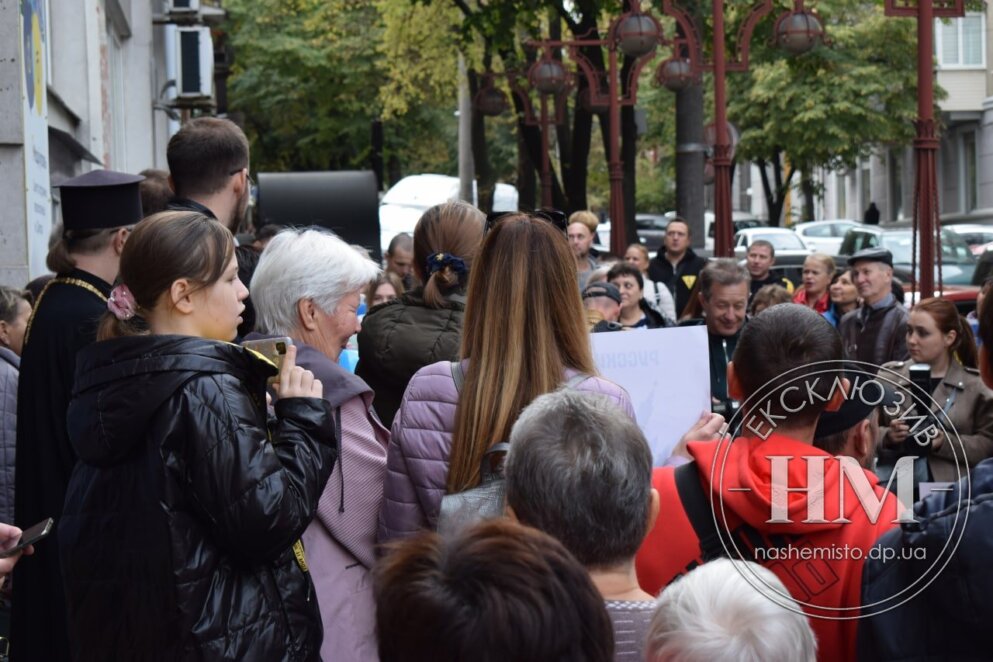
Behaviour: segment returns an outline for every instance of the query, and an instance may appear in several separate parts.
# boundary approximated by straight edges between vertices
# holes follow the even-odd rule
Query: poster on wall
[[[28,265],[31,278],[35,278],[47,272],[45,262],[52,223],[48,136],[47,81],[48,77],[46,52],[48,36],[46,32],[45,0],[20,0],[21,24],[21,46],[23,69],[22,100],[23,98],[26,223],[28,250]]]
[[[655,466],[660,466],[669,456],[683,434],[706,412],[710,411],[710,382],[708,341],[705,325],[661,329],[641,329],[611,333],[591,333],[594,360],[600,374],[625,388],[629,394],[639,425],[650,445]]]

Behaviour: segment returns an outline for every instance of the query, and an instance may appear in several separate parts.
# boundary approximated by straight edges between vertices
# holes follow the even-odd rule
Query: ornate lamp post
[[[540,91],[540,112],[536,114],[527,90],[520,82],[522,75],[518,70],[512,69],[502,73],[488,72],[483,75],[484,83],[473,99],[474,106],[483,114],[489,116],[499,116],[508,110],[510,105],[506,95],[493,84],[496,77],[506,78],[511,91],[520,102],[523,109],[522,121],[529,126],[536,126],[540,128],[542,156],[540,166],[542,207],[549,208],[553,206],[551,166],[549,156],[548,127],[564,121],[563,104],[556,104],[556,113],[549,112],[546,96],[562,97],[573,86],[574,80],[559,61],[549,58],[536,61],[529,70],[527,77],[533,87]]]
[[[609,214],[611,219],[611,253],[623,255],[626,245],[623,190],[623,165],[620,155],[620,106],[630,106],[636,103],[638,75],[658,45],[664,42],[661,24],[652,16],[637,9],[623,14],[612,22],[605,38],[582,37],[570,40],[539,40],[531,43],[543,51],[543,56],[532,69],[532,73],[539,63],[552,61],[551,50],[557,48],[566,48],[581,70],[588,83],[588,96],[585,100],[592,110],[606,108],[609,114],[608,163],[610,186]],[[587,47],[606,47],[608,56],[606,72],[597,69],[581,51]],[[622,95],[618,67],[618,52],[635,59],[628,80],[627,90]],[[531,76],[532,85],[542,91]],[[602,79],[605,72],[607,80]],[[542,104],[546,103],[542,95]]]
[[[939,290],[943,286],[940,268],[940,222],[936,175],[936,155],[939,144],[933,113],[933,25],[935,17],[958,17],[964,14],[964,0],[885,0],[885,12],[886,16],[913,17],[917,18],[918,46],[917,77],[918,83],[918,118],[915,122],[917,133],[914,143],[915,162],[914,213],[915,233],[919,234],[921,251],[920,279],[918,285],[921,299],[934,296],[934,266],[936,252],[939,260]],[[912,260],[916,261],[916,244],[912,249]],[[912,263],[911,278],[915,275]]]
[[[732,154],[726,114],[726,72],[748,70],[750,41],[757,23],[773,10],[773,0],[766,0],[754,7],[745,20],[738,33],[738,52],[729,58],[725,50],[724,0],[712,0],[714,41],[711,61],[704,61],[702,53],[702,41],[691,16],[673,0],[662,0],[663,12],[676,19],[684,36],[677,40],[679,46],[685,45],[689,58],[673,57],[663,62],[656,74],[656,79],[670,90],[678,90],[694,78],[698,79],[703,70],[711,70],[714,75],[714,116],[715,136],[713,152],[715,210],[715,256],[728,257],[732,255],[732,235],[731,186]],[[804,8],[803,0],[794,0],[794,9],[780,17],[776,24],[776,39],[778,44],[790,53],[799,54],[808,51],[823,41],[824,31],[821,22],[814,13]]]

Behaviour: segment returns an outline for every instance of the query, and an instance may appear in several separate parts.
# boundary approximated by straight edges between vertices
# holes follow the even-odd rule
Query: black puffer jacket
[[[993,655],[993,572],[989,569],[993,554],[993,458],[977,464],[969,476],[956,483],[951,491],[933,493],[914,505],[914,522],[888,532],[876,543],[883,551],[864,562],[862,591],[863,615],[859,625],[859,659],[866,661],[990,660]]]
[[[323,399],[297,398],[276,401],[277,422],[268,434],[264,394],[266,378],[276,372],[272,366],[239,346],[183,336],[144,336],[96,343],[79,353],[74,396],[67,415],[70,437],[79,459],[71,477],[59,533],[71,643],[77,660],[318,660],[323,628],[299,538],[311,519],[336,457],[329,407]]]
[[[458,360],[464,316],[464,297],[460,293],[449,295],[444,308],[432,309],[425,304],[420,288],[391,301],[372,308],[362,321],[362,329],[358,336],[359,362],[355,371],[375,392],[375,410],[386,427],[391,427],[409,381],[420,368],[441,361]]]

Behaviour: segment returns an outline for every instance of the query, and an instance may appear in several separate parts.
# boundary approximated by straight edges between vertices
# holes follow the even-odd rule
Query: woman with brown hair
[[[982,383],[977,366],[977,351],[970,325],[959,314],[954,303],[938,297],[922,300],[910,312],[907,329],[907,345],[911,361],[886,363],[879,376],[896,379],[898,383],[908,381],[911,364],[926,364],[930,366],[931,409],[949,430],[954,429],[957,438],[948,438],[942,431],[931,442],[930,448],[925,451],[927,479],[942,482],[957,481],[956,455],[963,471],[993,455],[993,392]],[[915,425],[915,421],[897,419],[881,429],[882,447],[879,455],[884,458],[900,451]],[[922,449],[914,443],[915,454],[920,454]]]
[[[370,310],[364,318],[358,338],[359,360],[355,373],[367,383],[376,394],[375,407],[380,418],[387,427],[391,425],[408,382],[417,370],[436,361],[457,359],[465,308],[465,290],[483,232],[484,214],[468,203],[456,201],[433,206],[423,214],[414,231],[414,269],[418,279],[424,285]]]
[[[248,292],[238,278],[233,235],[222,224],[197,212],[162,212],[138,223],[121,254],[119,284],[112,289],[96,342],[78,353],[74,395],[65,418],[77,460],[68,484],[65,508],[58,525],[58,548],[65,585],[69,637],[74,659],[319,660],[322,635],[320,615],[299,537],[311,521],[337,457],[332,420],[321,382],[295,363],[296,347],[289,346],[280,370],[262,356],[233,344]],[[266,405],[267,379],[279,376],[274,420],[270,423]]]
[[[519,413],[537,396],[555,390],[568,380],[577,389],[605,394],[635,418],[628,394],[621,387],[596,375],[576,277],[576,264],[564,235],[543,217],[524,214],[504,216],[488,231],[470,279],[460,364],[443,361],[421,369],[410,382],[392,428],[383,511],[380,515],[379,541],[411,535],[422,528],[435,528],[443,495],[469,489],[479,484],[481,459],[493,444],[506,441]]]

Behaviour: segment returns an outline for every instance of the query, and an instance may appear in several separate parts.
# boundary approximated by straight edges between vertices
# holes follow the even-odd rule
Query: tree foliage
[[[768,46],[772,34],[756,35],[752,43],[757,46],[748,74],[731,74],[728,117],[742,131],[737,158],[755,161],[763,170],[763,180],[770,211],[770,222],[777,224],[793,174],[800,171],[809,179],[817,168],[851,168],[880,144],[905,144],[915,135],[912,122],[916,115],[916,42],[913,20],[886,18],[880,5],[850,0],[835,0],[817,5],[832,43],[801,56],[790,57]]]

